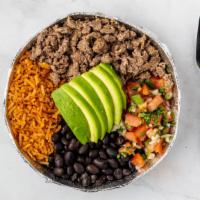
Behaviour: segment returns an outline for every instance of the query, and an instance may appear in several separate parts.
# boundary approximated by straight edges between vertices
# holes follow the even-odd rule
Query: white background
[[[1,107],[0,132],[0,200],[42,200],[46,199],[50,200],[79,199],[88,200],[92,199],[101,200],[111,199],[160,200],[200,200],[200,70],[197,66],[195,60],[195,49],[197,25],[200,14],[200,0],[0,0],[0,103],[2,106],[4,90],[6,83],[7,73],[12,60],[18,50],[27,40],[44,27],[58,18],[63,17],[71,12],[82,11],[101,12],[110,15],[116,16],[140,26],[144,26],[154,32],[162,42],[166,43],[172,53],[177,69],[180,81],[182,97],[182,104],[180,122],[177,139],[175,145],[172,150],[162,163],[151,172],[134,183],[122,188],[109,191],[94,193],[85,193],[68,188],[48,183],[23,162],[13,147],[3,120]]]

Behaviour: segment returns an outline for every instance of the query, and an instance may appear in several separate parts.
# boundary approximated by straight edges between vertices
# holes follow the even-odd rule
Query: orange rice
[[[51,98],[51,93],[55,88],[52,82],[49,78],[50,68],[46,63],[37,63],[29,59],[29,51],[23,54],[14,68],[13,76],[9,87],[7,105],[7,116],[9,120],[11,126],[12,132],[18,143],[23,152],[24,152],[33,160],[38,162],[42,164],[48,164],[48,155],[53,152],[53,145],[51,141],[51,137],[53,133],[57,132],[60,128],[59,123],[60,119],[58,111],[55,106]]]

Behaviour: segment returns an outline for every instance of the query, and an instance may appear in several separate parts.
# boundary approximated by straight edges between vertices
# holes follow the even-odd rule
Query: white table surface
[[[0,129],[0,199],[3,200],[59,200],[68,199],[72,200],[79,199],[88,200],[92,199],[101,200],[112,199],[159,200],[200,200],[200,70],[197,66],[195,60],[195,47],[198,18],[200,15],[200,0],[0,0],[0,95],[0,104],[2,105],[4,92],[8,70],[12,59],[15,55],[17,51],[27,40],[44,27],[58,18],[62,17],[71,12],[81,11],[100,12],[110,15],[116,16],[140,26],[144,26],[154,32],[162,42],[166,43],[173,55],[176,64],[181,86],[182,100],[182,104],[178,136],[174,147],[167,157],[151,172],[135,182],[125,187],[109,191],[94,193],[85,193],[65,187],[52,184],[46,183],[44,179],[24,163],[13,147],[3,120],[1,108]]]

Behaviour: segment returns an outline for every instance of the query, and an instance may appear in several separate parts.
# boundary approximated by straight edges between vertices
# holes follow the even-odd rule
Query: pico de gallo
[[[175,117],[171,107],[171,101],[173,97],[173,87],[168,85],[164,79],[156,77],[152,77],[148,80],[140,81],[129,81],[126,85],[125,90],[127,95],[128,101],[128,107],[124,116],[124,124],[122,130],[122,135],[126,138],[126,143],[120,148],[118,157],[122,157],[131,156],[131,162],[136,168],[138,170],[142,169],[148,162],[153,159],[157,156],[163,155],[168,144],[172,140],[173,136],[171,132],[173,126],[175,122]]]

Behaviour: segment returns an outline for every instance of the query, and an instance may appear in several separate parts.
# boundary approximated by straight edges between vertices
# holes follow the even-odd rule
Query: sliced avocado
[[[110,93],[105,85],[97,76],[90,72],[87,72],[81,75],[89,84],[90,84],[97,94],[99,98],[100,98],[105,110],[107,119],[108,127],[108,132],[110,132],[112,130],[114,117],[114,106],[112,98],[110,94]]]
[[[102,130],[101,135],[101,139],[103,139],[108,129],[108,124],[105,110],[101,101],[95,90],[93,88],[82,76],[78,76],[71,81],[68,84],[76,90],[92,107],[96,113],[99,119],[101,126]]]
[[[93,142],[97,142],[100,137],[101,139],[101,126],[98,118],[95,111],[94,110],[90,104],[75,90],[68,84],[65,84],[61,86],[61,90],[68,94],[73,100],[77,106],[78,107],[81,109],[87,120],[89,125],[90,131],[90,140]],[[71,121],[75,120],[78,124],[81,122],[76,119],[78,117],[76,116],[72,116],[74,117],[71,120]]]
[[[121,94],[117,84],[114,80],[112,76],[105,70],[100,67],[96,67],[91,70],[90,71],[98,77],[106,86],[110,93],[112,97],[114,108],[114,121],[117,126],[120,123],[121,119],[123,106],[123,102]]]
[[[112,76],[114,80],[117,84],[120,91],[121,95],[123,99],[123,108],[126,109],[126,96],[122,88],[122,83],[120,79],[114,70],[111,65],[107,64],[101,63],[99,66],[103,68],[105,70]]]
[[[76,104],[70,96],[66,93],[61,91],[61,89],[57,89],[52,93],[52,97],[56,105],[64,119],[67,123],[70,128],[77,138],[82,144],[84,144],[88,142],[90,138],[90,130],[88,122],[85,116],[82,111]]]

